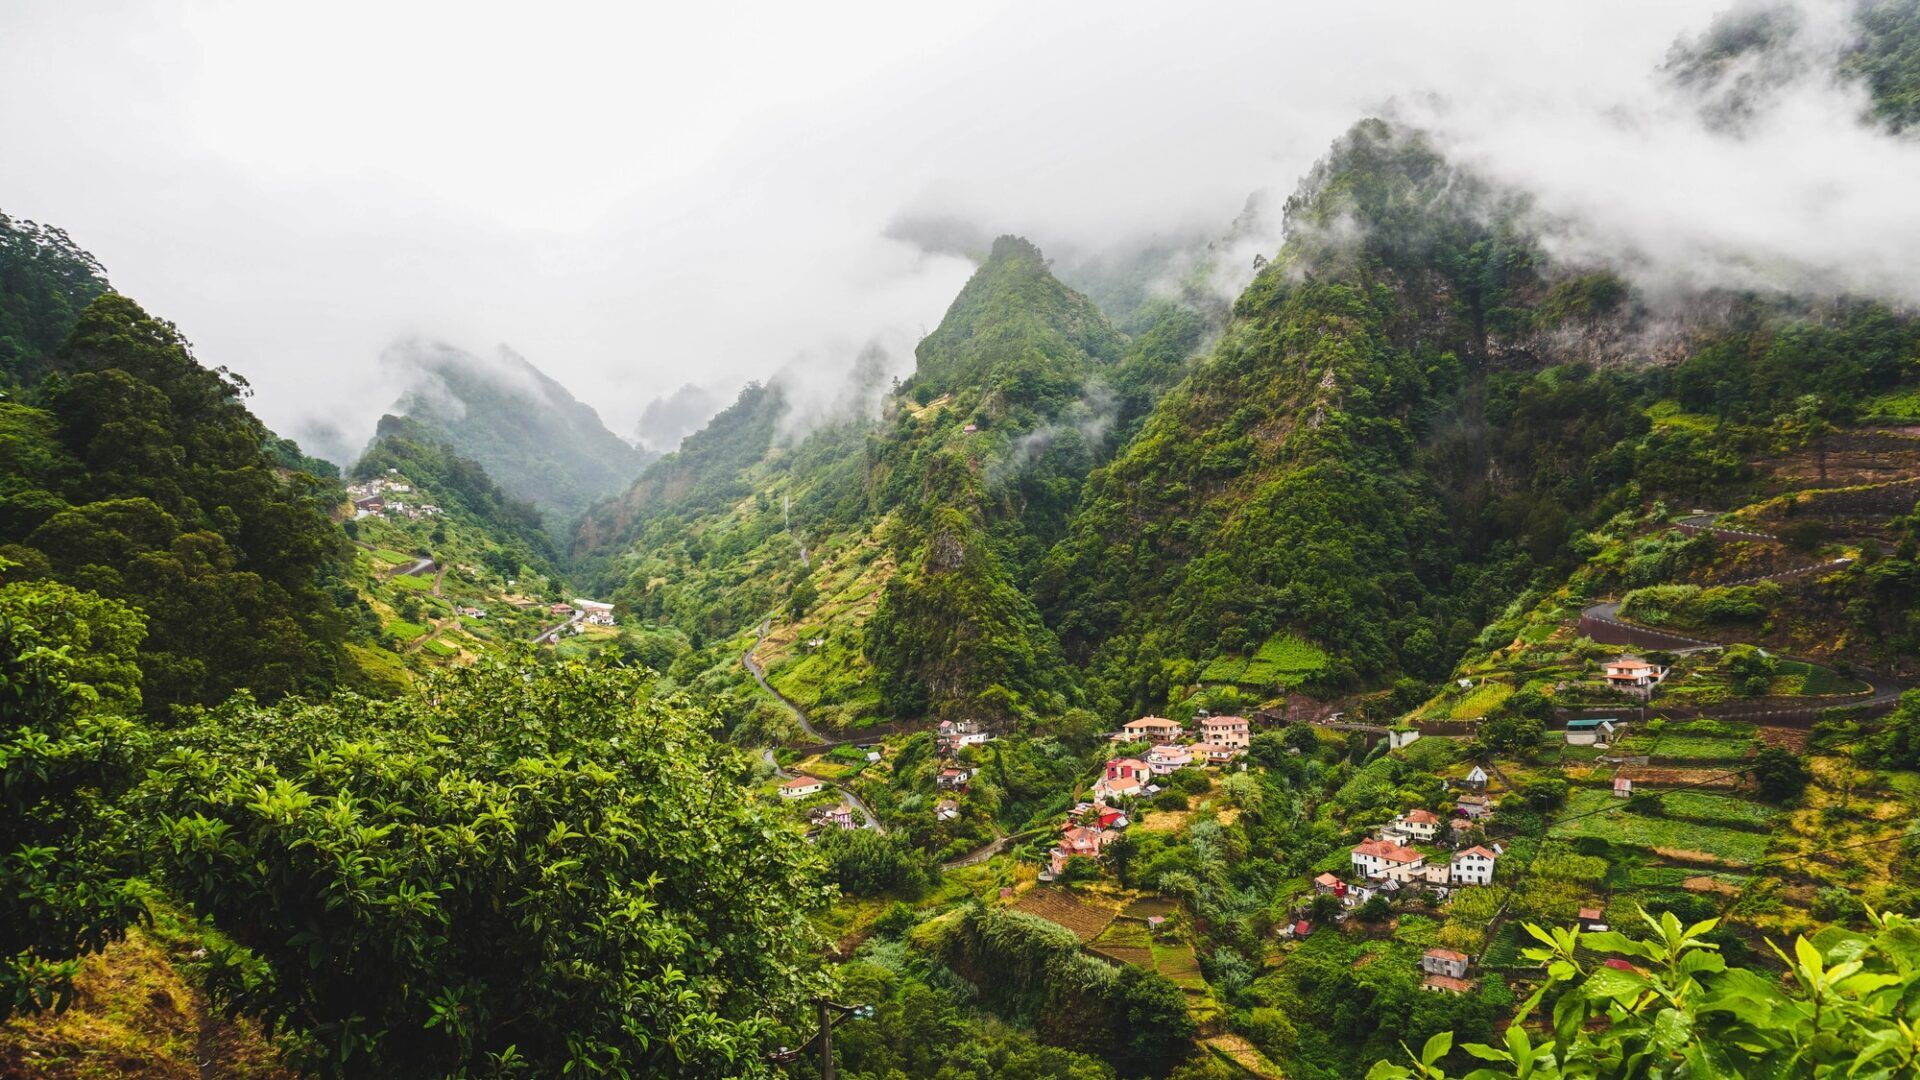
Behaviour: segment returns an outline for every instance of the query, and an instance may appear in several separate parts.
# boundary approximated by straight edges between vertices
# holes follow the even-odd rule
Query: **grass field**
[[[1205,991],[1206,986],[1197,957],[1191,945],[1184,943],[1165,943],[1156,942],[1152,945],[1153,965],[1164,976],[1185,990]]]
[[[1592,838],[1623,846],[1641,848],[1672,859],[1718,862],[1733,865],[1747,865],[1759,859],[1766,851],[1769,837],[1764,833],[1720,827],[1687,820],[1643,816],[1628,811],[1625,802],[1604,791],[1582,790],[1575,792],[1560,820],[1550,828],[1550,836],[1556,839]]]
[[[1685,818],[1706,823],[1762,830],[1768,829],[1778,814],[1775,808],[1731,795],[1724,795],[1701,791],[1678,791],[1669,793],[1656,793],[1668,816]]]
[[[1751,731],[1736,729],[1710,732],[1696,732],[1670,729],[1660,732],[1638,731],[1618,742],[1619,752],[1626,754],[1647,754],[1657,762],[1681,764],[1714,763],[1730,763],[1740,761],[1757,747]]]
[[[1457,720],[1479,719],[1486,716],[1503,703],[1515,692],[1513,687],[1505,683],[1485,681],[1460,700],[1454,703],[1449,713],[1449,718]]]
[[[395,620],[388,623],[386,628],[392,632],[397,639],[403,642],[410,642],[426,634],[429,628],[425,626],[403,620]]]
[[[432,588],[432,579],[428,577],[419,575],[399,575],[391,579],[391,583],[397,587],[416,592],[430,592]]]
[[[439,657],[448,658],[458,655],[459,649],[455,646],[438,638],[424,642],[422,648],[431,654]]]
[[[1153,968],[1152,938],[1145,923],[1132,919],[1115,919],[1087,946],[1091,950],[1128,964],[1149,969]]]

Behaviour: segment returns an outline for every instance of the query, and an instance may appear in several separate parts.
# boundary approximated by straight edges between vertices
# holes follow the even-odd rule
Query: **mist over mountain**
[[[411,386],[392,407],[432,438],[482,464],[504,491],[565,521],[577,516],[590,502],[623,489],[656,454],[630,445],[606,429],[596,412],[521,356],[502,346],[492,355],[477,355],[446,344],[417,340],[395,343],[385,354],[386,363],[403,373]]]
[[[1920,1062],[1920,276],[1920,0],[1617,0],[1613,3],[829,5],[433,9],[350,0],[319,21],[264,5],[26,0],[0,12],[0,186],[79,211],[74,231],[0,214],[0,1076],[228,1076],[243,1080],[570,1076],[1087,1080],[1523,1080],[1915,1075]]]

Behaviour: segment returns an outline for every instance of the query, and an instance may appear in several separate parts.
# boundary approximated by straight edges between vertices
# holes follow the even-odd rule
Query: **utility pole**
[[[824,996],[814,998],[819,1027],[814,1037],[799,1048],[780,1047],[776,1052],[766,1055],[766,1060],[778,1064],[790,1064],[805,1056],[810,1046],[817,1041],[820,1049],[820,1073],[822,1080],[835,1080],[832,1046],[832,1029],[848,1019],[872,1019],[875,1010],[872,1004],[854,1005],[839,1004]]]
[[[834,1066],[832,1046],[832,1033],[833,1019],[829,1014],[830,1001],[823,996],[816,999],[820,1036],[820,1051],[821,1055],[820,1072],[822,1080],[834,1080]]]

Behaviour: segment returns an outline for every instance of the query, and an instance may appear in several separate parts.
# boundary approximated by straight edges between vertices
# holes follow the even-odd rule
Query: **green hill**
[[[557,525],[572,522],[592,501],[618,492],[634,478],[652,457],[605,429],[597,413],[525,359],[503,348],[493,357],[482,357],[442,344],[410,343],[398,354],[418,375],[418,384],[395,403],[394,411],[415,423],[437,441],[482,464],[505,492],[550,514]]]

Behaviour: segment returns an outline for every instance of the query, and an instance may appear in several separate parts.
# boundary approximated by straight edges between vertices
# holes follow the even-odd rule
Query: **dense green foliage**
[[[1525,957],[1546,967],[1547,978],[1520,1011],[1523,1019],[1551,997],[1548,1039],[1540,1043],[1522,1022],[1510,1026],[1502,1045],[1466,1044],[1465,1053],[1490,1064],[1464,1074],[1474,1080],[1695,1076],[1911,1076],[1920,1066],[1920,1041],[1913,1032],[1913,996],[1920,972],[1914,920],[1898,915],[1874,916],[1870,934],[1834,927],[1795,940],[1790,953],[1774,947],[1787,978],[1729,964],[1708,936],[1718,920],[1685,925],[1670,912],[1657,918],[1642,913],[1653,932],[1638,940],[1616,931],[1593,933],[1525,927],[1541,946],[1525,950]],[[1372,1080],[1445,1079],[1442,1063],[1454,1041],[1444,1032],[1425,1041],[1410,1067],[1382,1061],[1367,1074]],[[1594,956],[1625,958],[1624,968],[1595,963]]]
[[[1159,974],[1128,966],[1117,969],[1080,951],[1074,934],[1057,925],[1026,914],[976,907],[968,910],[945,941],[944,960],[980,986],[989,1007],[1032,1024],[1048,1041],[1103,1057],[1128,1076],[1160,1076],[1191,1053],[1194,1027],[1179,989]]]
[[[325,704],[260,709],[241,697],[177,736],[147,790],[162,878],[237,943],[211,960],[211,989],[230,1006],[307,1037],[315,1067],[328,1074],[425,1076],[470,1071],[544,1077],[573,1071],[658,1076],[756,1076],[769,1031],[815,986],[803,913],[821,898],[818,861],[796,831],[736,782],[745,758],[704,734],[709,721],[681,700],[658,698],[645,671],[565,664],[536,671],[519,662],[486,660],[430,680],[417,694],[382,703],[340,694]]]
[[[373,442],[351,469],[355,480],[371,479],[391,469],[444,498],[443,510],[468,515],[474,523],[507,548],[515,549],[524,562],[551,565],[557,556],[535,506],[506,495],[482,465],[434,439],[429,430],[411,419],[383,416]]]
[[[86,306],[109,289],[102,266],[58,228],[16,219],[0,212],[0,386],[33,383],[54,367],[56,354]]]
[[[346,545],[326,514],[339,497],[337,487],[303,473],[280,470],[264,450],[268,433],[241,403],[244,381],[197,365],[177,331],[124,297],[108,293],[86,309],[59,357],[61,372],[38,388],[40,407],[0,402],[0,552],[17,564],[5,571],[10,580],[50,578],[124,601],[143,612],[148,630],[140,650],[145,708],[156,717],[178,704],[218,702],[243,685],[267,698],[325,689],[337,675],[346,626],[332,593]]]
[[[631,482],[653,456],[607,431],[594,410],[520,356],[502,348],[494,358],[477,357],[450,346],[415,344],[404,356],[419,372],[426,385],[405,394],[394,408],[417,426],[415,434],[447,445],[460,455],[478,461],[508,495],[553,514],[557,522],[569,522],[595,500],[615,493]]]
[[[138,868],[120,798],[135,780],[150,735],[126,714],[139,705],[138,674],[132,661],[143,630],[139,615],[123,605],[51,582],[0,585],[0,1019],[20,1011],[66,1007],[81,957],[120,936],[143,912],[143,894],[133,877]]]

